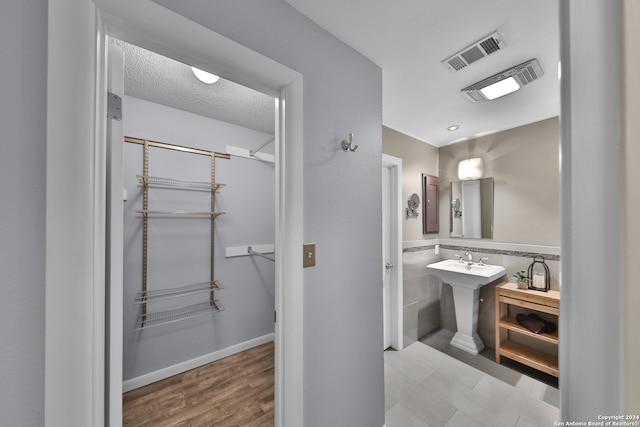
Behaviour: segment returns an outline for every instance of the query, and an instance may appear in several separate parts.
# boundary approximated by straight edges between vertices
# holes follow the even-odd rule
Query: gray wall
[[[622,0],[623,53],[624,58],[623,71],[623,83],[625,90],[623,105],[623,132],[624,138],[622,148],[621,173],[621,226],[625,231],[622,235],[621,254],[623,258],[622,274],[624,287],[623,291],[624,323],[631,326],[626,327],[624,334],[626,348],[625,355],[625,376],[637,380],[625,381],[625,409],[627,413],[640,413],[640,376],[640,366],[637,362],[637,356],[640,352],[640,337],[634,325],[640,324],[640,312],[637,308],[637,301],[640,301],[640,289],[637,285],[636,276],[636,261],[640,256],[640,224],[637,220],[637,214],[640,210],[640,194],[635,183],[640,182],[640,170],[637,166],[637,160],[640,156],[640,123],[637,119],[640,115],[640,84],[636,77],[640,71],[640,52],[637,48],[640,37],[640,28],[637,24],[640,20],[640,4],[633,0]]]
[[[45,248],[44,243],[45,221],[45,200],[47,37],[47,2],[40,0],[2,1],[0,13],[0,125],[2,132],[0,147],[0,281],[0,423],[4,427],[23,427],[44,425],[44,364]]]
[[[304,347],[305,427],[334,425],[371,427],[384,425],[384,395],[382,337],[382,304],[381,245],[375,242],[381,242],[381,69],[321,29],[281,0],[248,0],[240,2],[212,2],[205,0],[170,1],[156,0],[161,4],[303,74],[304,82],[304,240],[317,243],[317,265],[304,271]],[[352,131],[360,148],[354,153],[345,153],[339,147],[340,141]]]
[[[142,218],[134,210],[142,208],[142,189],[135,176],[143,174],[143,146],[136,144],[124,143],[124,180],[129,199],[124,204],[124,298],[123,380],[127,380],[238,344],[273,332],[274,290],[274,263],[259,258],[247,257],[225,258],[225,247],[275,243],[275,165],[237,157],[215,160],[216,181],[227,185],[216,194],[216,211],[227,212],[215,220],[215,278],[226,288],[215,295],[226,309],[222,313],[136,331],[135,324],[141,307],[133,301],[142,286]],[[226,145],[252,149],[271,139],[270,135],[131,97],[124,97],[124,135],[216,151],[225,152]],[[154,217],[149,218],[148,290],[154,290],[203,282],[209,280],[210,250],[210,222],[208,217]],[[149,157],[149,175],[208,182],[210,178],[211,158],[151,147]],[[171,209],[210,210],[210,192],[186,191],[151,188],[149,192],[149,209]],[[149,304],[149,312],[206,301],[208,293]]]
[[[438,277],[427,273],[426,265],[439,261],[441,256],[435,254],[435,249],[431,246],[420,247],[403,250],[403,343],[405,347],[443,326],[441,320],[443,314],[441,305],[443,286],[448,286],[443,284]],[[455,315],[453,327],[455,331]]]

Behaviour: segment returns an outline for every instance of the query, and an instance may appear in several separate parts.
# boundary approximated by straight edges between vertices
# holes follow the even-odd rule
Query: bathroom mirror
[[[493,234],[493,229],[494,187],[493,178],[490,177],[476,180],[457,181],[451,182],[450,197],[450,237],[459,238],[492,238]]]

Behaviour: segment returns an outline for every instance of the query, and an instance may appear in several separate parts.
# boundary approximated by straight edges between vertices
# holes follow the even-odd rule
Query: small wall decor
[[[529,279],[529,289],[545,292],[550,291],[550,273],[549,269],[542,256],[534,257],[533,262],[529,267],[527,272],[527,276]]]
[[[420,198],[418,194],[414,193],[409,196],[409,197],[407,202],[408,206],[406,209],[406,218],[414,218],[419,216],[419,211],[418,209],[420,205]]]

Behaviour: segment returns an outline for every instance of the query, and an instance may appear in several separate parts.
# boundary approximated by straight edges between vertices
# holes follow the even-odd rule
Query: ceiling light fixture
[[[543,76],[543,72],[539,62],[535,59],[531,60],[508,69],[462,89],[463,94],[472,102],[481,102],[495,99],[518,90],[523,86]]]
[[[192,70],[197,79],[206,84],[212,84],[218,81],[219,77],[218,76],[208,72],[202,70],[192,66]]]
[[[447,129],[449,131],[455,131],[459,129],[460,127],[460,125],[450,125],[452,126],[448,126]]]

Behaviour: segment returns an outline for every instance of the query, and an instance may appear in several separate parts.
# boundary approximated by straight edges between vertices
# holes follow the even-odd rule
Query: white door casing
[[[383,166],[382,171],[382,242],[383,264],[382,268],[383,278],[383,351],[391,346],[391,322],[390,313],[391,309],[390,305],[391,293],[391,271],[394,267],[390,260],[391,256],[391,248],[389,243],[389,239],[391,232],[390,203],[391,181],[391,173],[390,168]]]
[[[123,120],[111,117],[107,121],[106,149],[107,201],[106,235],[107,240],[106,279],[106,296],[108,307],[106,311],[106,333],[107,359],[106,363],[108,371],[106,381],[106,409],[107,425],[120,425],[114,420],[122,420],[123,320],[123,234],[123,188]],[[124,100],[124,59],[122,50],[116,45],[110,44],[105,47],[108,56],[107,73],[107,88],[109,99],[113,96]]]
[[[386,236],[383,228],[383,288],[388,281],[388,294],[384,293],[383,295],[388,295],[388,317],[385,315],[385,326],[389,328],[388,344],[392,348],[400,351],[403,347],[403,310],[402,306],[403,296],[402,279],[403,275],[402,260],[402,159],[388,155],[382,154],[383,181],[388,176],[388,182],[382,182],[383,190],[383,224],[388,221],[388,236]],[[384,191],[388,185],[388,198],[384,197]],[[390,268],[385,268],[387,263],[394,266]],[[387,345],[385,338],[385,349]]]
[[[74,425],[103,426],[108,416],[111,426],[120,425],[121,416],[114,407],[106,408],[106,390],[116,396],[117,372],[108,364],[118,346],[108,346],[105,302],[107,269],[118,269],[113,262],[107,265],[107,217],[107,189],[116,191],[115,186],[107,187],[107,167],[117,170],[115,151],[112,161],[108,166],[106,101],[107,75],[106,34],[209,71],[277,98],[276,153],[276,259],[276,309],[278,313],[276,327],[276,425],[303,425],[303,329],[302,230],[303,146],[302,75],[148,0],[49,0],[48,38],[46,302],[45,383],[45,425],[59,427]],[[118,327],[108,330],[109,343],[115,343],[123,331]],[[105,378],[105,369],[109,369],[109,378]]]

